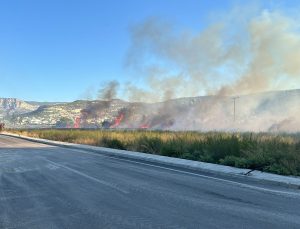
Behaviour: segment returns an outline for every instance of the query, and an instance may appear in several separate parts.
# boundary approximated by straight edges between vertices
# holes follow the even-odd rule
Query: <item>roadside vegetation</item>
[[[92,145],[147,153],[213,163],[258,170],[279,174],[300,176],[300,134],[283,134],[261,133],[231,133],[209,132],[205,133],[195,132],[144,131],[99,130],[52,130],[10,130],[10,132],[27,136],[59,141]]]

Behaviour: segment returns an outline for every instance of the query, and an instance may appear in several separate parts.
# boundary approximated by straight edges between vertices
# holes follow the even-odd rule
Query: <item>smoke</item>
[[[96,101],[87,101],[84,109],[81,110],[80,115],[81,122],[82,126],[87,127],[93,127],[93,128],[101,126],[101,120],[104,121],[103,118],[108,111],[111,106],[112,102],[113,104],[113,99],[116,99],[118,91],[119,83],[116,81],[112,81],[105,84],[98,90],[98,94],[97,99]],[[88,120],[93,120],[91,125]]]
[[[258,17],[253,19],[248,26],[248,30],[250,37],[250,46],[251,58],[245,71],[233,84],[222,88],[223,92],[230,94],[238,92],[247,93],[278,89],[284,89],[295,86],[300,82],[300,68],[299,64],[300,52],[300,41],[299,24],[291,18],[275,13],[265,11]]]
[[[112,81],[110,82],[109,82],[101,88],[99,89],[98,94],[98,99],[109,101],[113,100],[111,99],[116,99],[119,85],[120,84],[116,81]]]
[[[131,43],[125,59],[125,65],[136,78],[129,83],[122,85],[115,81],[110,82],[99,90],[98,99],[105,100],[101,105],[95,104],[85,111],[89,116],[98,116],[111,106],[111,101],[119,95],[132,102],[147,102],[152,104],[127,108],[127,112],[120,112],[116,115],[115,124],[123,128],[130,127],[153,128],[179,130],[229,130],[252,131],[300,131],[299,114],[299,91],[286,94],[282,92],[274,93],[262,93],[260,92],[297,88],[300,82],[300,27],[297,19],[278,11],[262,10],[247,13],[235,9],[219,21],[214,20],[210,25],[197,31],[193,29],[182,29],[169,22],[163,21],[157,18],[151,18],[130,29]],[[200,96],[204,96],[193,99],[179,100],[174,101],[171,99],[186,97]],[[237,96],[235,111],[232,98]],[[162,103],[155,102],[167,101]]]
[[[128,98],[143,101],[159,101],[178,97],[204,95],[205,94],[225,95],[246,94],[295,87],[300,83],[300,67],[299,63],[300,53],[300,41],[299,24],[296,19],[277,12],[263,10],[250,18],[243,20],[243,23],[234,22],[234,15],[229,15],[231,19],[212,24],[205,29],[198,32],[194,32],[186,30],[180,31],[173,25],[155,18],[150,18],[143,23],[134,27],[131,31],[132,41],[126,60],[126,66],[141,74],[148,89],[142,89],[131,84],[127,89]]]

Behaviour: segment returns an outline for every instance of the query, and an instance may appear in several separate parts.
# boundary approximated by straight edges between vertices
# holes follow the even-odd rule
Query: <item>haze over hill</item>
[[[137,21],[128,32],[128,41],[123,49],[124,65],[132,77],[125,80],[126,72],[119,74],[117,78],[107,77],[111,81],[101,89],[93,101],[83,99],[69,103],[57,103],[25,102],[14,99],[2,99],[0,117],[10,127],[22,128],[29,127],[92,128],[131,128],[185,130],[200,130],[205,131],[216,130],[267,131],[299,131],[299,90],[278,91],[286,89],[297,88],[300,82],[300,67],[299,63],[300,39],[298,16],[291,13],[270,8],[257,8],[237,6],[206,24],[202,28],[185,26],[176,27],[176,21],[167,21],[158,17],[147,17]],[[62,83],[54,73],[45,78],[49,85],[64,85],[58,96],[79,91],[69,86],[74,82],[106,82],[102,77],[105,71],[98,74],[87,69],[81,71],[73,62],[72,67],[83,73],[81,77],[74,77],[70,74],[64,74],[60,68]],[[88,75],[99,75],[99,79],[88,81]],[[52,95],[54,90],[49,88],[44,92]],[[24,80],[30,87],[36,83],[31,84]],[[26,90],[33,92],[37,90]]]
[[[16,115],[19,114],[26,113],[37,109],[38,107],[37,105],[31,104],[15,98],[0,98],[0,118],[9,117],[16,114]]]
[[[206,131],[217,130],[264,131],[279,131],[296,132],[300,130],[300,123],[298,118],[300,111],[299,103],[300,95],[300,90],[289,90],[287,91],[277,91],[245,95],[237,97],[221,96],[208,96],[192,97],[168,100],[164,102],[151,103],[129,102],[117,99],[88,101],[84,100],[80,100],[69,103],[58,103],[38,106],[37,103],[29,103],[15,99],[0,99],[0,109],[1,119],[5,122],[8,127],[21,128],[106,128],[160,129],[167,130],[197,130]],[[234,99],[235,97],[235,115],[234,112]]]

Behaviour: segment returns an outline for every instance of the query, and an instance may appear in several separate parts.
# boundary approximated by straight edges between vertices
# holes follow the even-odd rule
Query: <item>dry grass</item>
[[[146,131],[79,130],[52,130],[10,130],[11,132],[33,137],[68,142],[120,149],[124,149],[141,152],[168,156],[227,165],[244,168],[255,169],[285,175],[300,175],[300,134],[240,133],[230,133],[210,132],[206,133],[192,132]]]

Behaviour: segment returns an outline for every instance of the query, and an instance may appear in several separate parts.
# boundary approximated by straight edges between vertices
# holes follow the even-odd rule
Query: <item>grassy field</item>
[[[118,149],[123,149],[147,153],[200,161],[258,170],[279,174],[300,176],[300,134],[282,134],[260,133],[230,133],[210,132],[206,133],[192,132],[145,131],[140,131],[82,130],[9,130],[11,132],[28,136],[60,141],[100,146]]]

